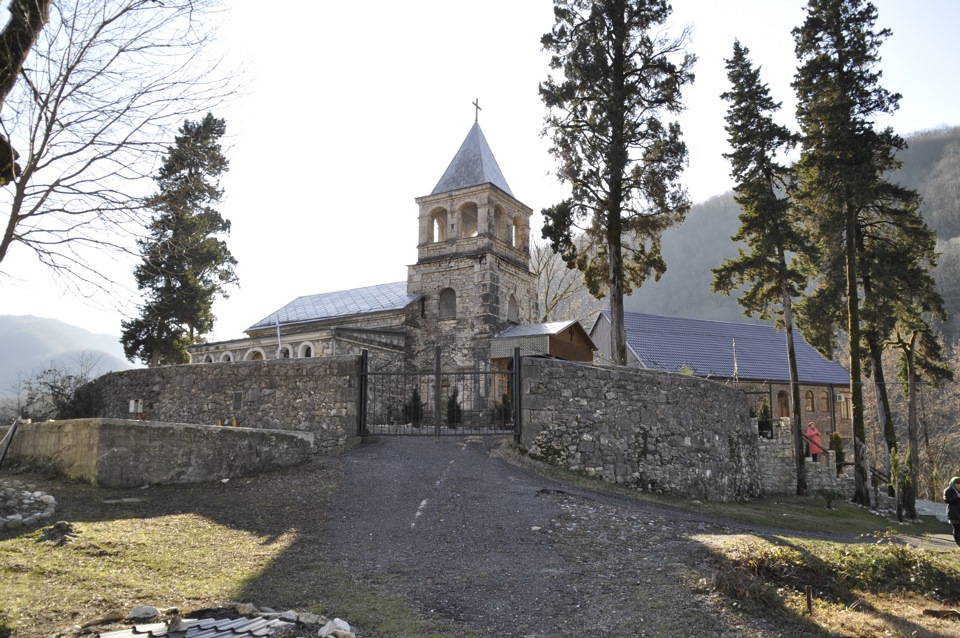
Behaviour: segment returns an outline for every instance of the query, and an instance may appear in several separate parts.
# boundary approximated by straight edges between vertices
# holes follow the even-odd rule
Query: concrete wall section
[[[724,501],[747,499],[761,494],[758,436],[750,421],[746,394],[715,383],[690,376],[619,367],[602,367],[551,360],[527,358],[523,363],[523,442],[531,455],[614,482],[691,498]]]
[[[9,453],[11,460],[23,463],[34,463],[55,469],[67,477],[110,488],[125,488],[154,483],[198,482],[250,475],[307,461],[312,454],[313,434],[304,432],[286,432],[227,427],[105,419],[77,419],[73,420],[22,424],[13,440]]]
[[[215,425],[218,420],[247,428],[270,430],[291,430],[313,433],[316,452],[330,454],[338,453],[356,443],[358,391],[359,357],[324,357],[164,367],[109,373],[95,381],[103,402],[101,417],[118,419],[137,418],[130,411],[130,401],[143,402],[143,420],[161,422]]]

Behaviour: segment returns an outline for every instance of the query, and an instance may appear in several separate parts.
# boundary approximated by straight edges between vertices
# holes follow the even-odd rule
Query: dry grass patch
[[[42,540],[40,531],[8,539],[0,544],[0,604],[15,629],[30,635],[33,629],[53,626],[62,628],[91,619],[107,608],[125,612],[135,605],[152,604],[161,607],[176,606],[186,608],[198,607],[236,598],[252,577],[263,570],[291,545],[294,538],[293,532],[273,539],[214,523],[194,513],[144,519],[127,519],[73,524],[74,535],[61,544]]]
[[[947,609],[960,605],[960,560],[955,552],[935,552],[891,542],[889,537],[881,537],[876,543],[848,544],[779,537],[762,539],[751,535],[724,539],[708,538],[701,539],[712,548],[716,561],[716,579],[708,585],[716,592],[730,599],[745,613],[763,617],[784,619],[806,617],[830,635],[857,637],[900,635],[935,636],[960,636],[960,621],[932,618],[923,614],[923,609]],[[813,587],[813,614],[807,611],[806,585]]]

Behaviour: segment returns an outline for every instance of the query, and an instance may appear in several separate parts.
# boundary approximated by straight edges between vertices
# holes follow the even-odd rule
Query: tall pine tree
[[[897,163],[895,153],[904,147],[904,141],[889,128],[877,130],[873,122],[880,115],[895,111],[900,95],[891,93],[880,83],[879,46],[891,31],[875,30],[876,8],[866,0],[809,0],[804,24],[793,31],[799,65],[793,84],[798,98],[797,115],[802,133],[801,157],[797,165],[797,187],[793,197],[802,208],[809,229],[820,250],[820,284],[804,316],[836,319],[838,312],[811,313],[812,306],[828,311],[831,301],[844,301],[845,331],[849,342],[855,474],[854,502],[869,505],[863,387],[861,293],[866,258],[862,231],[879,204],[892,193],[885,176]],[[821,334],[828,328],[821,321]]]
[[[219,142],[226,130],[225,121],[208,113],[200,122],[185,121],[173,146],[168,148],[164,162],[155,179],[159,191],[144,202],[156,215],[149,227],[149,236],[139,242],[143,260],[134,271],[139,290],[146,292],[139,318],[123,322],[122,342],[126,356],[132,361],[138,359],[151,367],[186,362],[188,358],[185,348],[212,330],[214,319],[212,308],[216,295],[226,296],[225,286],[238,283],[233,267],[237,264],[225,242],[216,236],[229,233],[230,225],[213,207],[223,196],[218,179],[229,167]]]
[[[626,335],[623,320],[623,297],[651,276],[658,278],[667,269],[660,250],[663,230],[682,220],[691,203],[679,180],[688,156],[678,123],[664,121],[664,117],[682,110],[681,89],[693,80],[692,67],[696,57],[686,52],[687,33],[672,39],[661,30],[672,12],[667,0],[554,0],[555,27],[541,39],[543,48],[552,54],[550,68],[563,71],[560,80],[549,77],[539,88],[548,112],[544,122],[553,142],[551,152],[559,161],[558,177],[572,186],[572,198],[545,210],[544,236],[569,265],[582,271],[589,290],[598,298],[609,294],[614,364],[626,365]]]
[[[796,137],[785,127],[774,122],[773,116],[781,105],[770,97],[768,86],[761,82],[759,69],[753,67],[749,59],[749,50],[735,40],[732,58],[725,62],[732,89],[720,96],[729,102],[726,128],[732,152],[724,155],[731,163],[731,174],[735,180],[734,197],[741,209],[739,231],[731,238],[746,245],[746,250],[739,248],[737,257],[714,269],[713,291],[727,294],[746,286],[738,301],[746,313],[768,320],[773,314],[784,328],[792,398],[792,431],[794,440],[797,495],[807,494],[804,447],[801,436],[801,403],[794,338],[793,300],[800,295],[808,279],[792,255],[809,255],[813,249],[794,214],[787,193],[792,180],[790,168],[777,161],[776,156],[792,148]]]

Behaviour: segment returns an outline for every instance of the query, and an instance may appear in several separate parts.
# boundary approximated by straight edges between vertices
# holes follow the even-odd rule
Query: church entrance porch
[[[520,396],[519,348],[504,370],[487,365],[483,369],[444,371],[441,365],[441,350],[436,347],[434,370],[426,372],[382,372],[370,370],[367,351],[362,352],[359,389],[358,434],[362,436],[419,436],[512,435],[518,440],[520,435],[520,407],[514,398]]]

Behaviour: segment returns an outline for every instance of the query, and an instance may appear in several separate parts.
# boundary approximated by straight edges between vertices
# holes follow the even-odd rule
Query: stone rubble
[[[15,479],[3,478],[0,482],[0,530],[13,530],[40,525],[51,519],[56,511],[56,498],[40,490],[34,485],[25,484]]]
[[[258,607],[249,603],[229,603],[219,612],[233,612],[240,616],[259,617],[269,620],[278,619],[291,623],[291,626],[279,629],[274,633],[285,638],[357,638],[349,623],[339,618],[329,619],[322,615],[291,610],[280,612],[268,607]],[[74,625],[64,630],[63,634],[75,634],[88,633],[89,627],[120,621],[132,622],[139,624],[154,622],[167,622],[169,632],[186,630],[185,622],[190,620],[187,616],[182,616],[179,609],[173,608],[164,610],[148,605],[134,606],[129,613],[113,612],[82,625]]]

